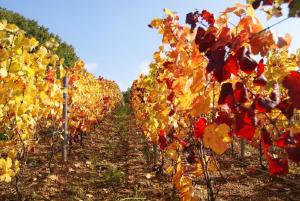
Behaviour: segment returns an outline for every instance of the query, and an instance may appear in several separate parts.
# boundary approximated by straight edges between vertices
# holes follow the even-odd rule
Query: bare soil
[[[0,201],[26,200],[62,201],[127,200],[178,200],[173,191],[170,177],[161,173],[151,162],[153,155],[152,146],[146,142],[130,111],[125,108],[121,108],[105,118],[89,135],[84,136],[83,145],[73,144],[67,163],[62,163],[60,148],[56,146],[56,151],[50,165],[49,160],[50,147],[47,135],[38,146],[38,152],[29,154],[26,164],[22,165],[17,184],[20,195],[16,191],[16,179],[9,184],[0,184]],[[220,184],[220,189],[217,200],[270,201],[285,200],[300,201],[300,186],[276,177],[272,177],[266,173],[259,170],[259,166],[254,164],[247,166],[241,164],[228,153],[220,159],[220,165],[225,179],[215,178],[216,183]],[[205,185],[200,180],[194,187],[202,194],[205,201]],[[244,162],[251,164],[258,156],[251,156],[246,158]],[[291,180],[300,183],[299,177],[292,175]]]

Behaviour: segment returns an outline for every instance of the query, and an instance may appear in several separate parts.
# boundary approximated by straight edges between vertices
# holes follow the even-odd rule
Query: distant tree
[[[130,99],[131,88],[128,88],[126,91],[122,92],[123,94],[124,101],[125,103],[129,103]]]
[[[8,23],[16,24],[18,27],[26,32],[26,36],[31,37],[35,37],[40,43],[41,44],[45,44],[45,43],[53,38],[59,43],[59,47],[57,48],[56,53],[60,58],[64,58],[64,66],[68,67],[73,66],[73,65],[78,58],[78,57],[75,52],[75,50],[73,46],[68,44],[65,42],[57,35],[49,32],[49,29],[43,26],[39,25],[37,21],[28,19],[19,14],[1,7],[0,8],[0,20],[7,20]]]

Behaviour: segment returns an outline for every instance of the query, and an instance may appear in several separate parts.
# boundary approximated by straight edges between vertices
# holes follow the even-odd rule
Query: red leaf
[[[265,69],[263,61],[263,60],[262,58],[258,64],[257,71],[257,77],[258,77],[264,73],[264,69]]]
[[[173,62],[167,61],[163,63],[164,68],[168,68],[167,69],[173,65]]]
[[[74,82],[78,80],[79,78],[77,76],[73,75],[69,78],[68,83],[68,85],[73,86]]]
[[[291,71],[290,74],[285,77],[282,83],[284,86],[284,87],[288,89],[288,95],[289,95],[291,99],[290,99],[293,105],[296,109],[300,109],[300,73],[296,71]]]
[[[206,119],[202,118],[201,118],[195,123],[194,128],[194,139],[196,140],[203,137],[204,132],[204,128],[205,129],[207,125],[205,124],[207,123]]]
[[[287,119],[291,119],[294,114],[294,108],[290,100],[288,99],[281,101],[277,106],[278,109],[285,115]]]
[[[253,8],[256,9],[258,8],[263,0],[255,0],[252,4]]]
[[[215,16],[206,10],[203,10],[201,14],[200,15],[203,19],[204,20],[210,25],[213,25],[215,21],[214,17]]]
[[[285,148],[289,159],[295,162],[300,162],[300,133],[297,133],[293,135],[291,137],[291,134],[287,140],[287,146]]]
[[[215,49],[219,47],[224,47],[229,44],[231,43],[232,37],[230,29],[227,27],[223,27],[217,37],[217,41],[214,44],[212,48],[213,49]]]
[[[196,24],[198,21],[199,16],[199,12],[197,11],[193,12],[191,12],[186,15],[186,23],[190,25],[191,25],[191,29],[193,30],[196,26]]]
[[[269,112],[274,108],[277,106],[276,102],[268,99],[267,98],[259,97],[255,100],[255,107],[258,111],[263,113],[265,112]]]
[[[241,107],[239,108],[239,112],[237,115],[235,129],[235,134],[239,137],[243,138],[247,140],[251,140],[255,132],[255,128],[256,122],[255,115],[254,111],[250,108]]]
[[[288,172],[288,160],[286,159],[277,159],[269,158],[268,161],[269,171],[271,175],[286,175]]]
[[[220,65],[222,69],[225,63],[224,60],[225,53],[225,49],[223,48],[219,48],[216,50],[212,50],[206,53],[207,58],[208,56],[209,62],[207,68],[208,73],[209,73],[219,68]]]
[[[104,79],[104,77],[100,76],[98,76],[97,80],[99,81],[103,81]]]
[[[173,84],[173,80],[170,79],[170,78],[166,78],[164,79],[169,90],[170,89],[171,89]]]
[[[215,42],[215,36],[213,34],[209,33],[205,35],[204,36],[205,31],[203,28],[199,27],[198,28],[198,29],[195,41],[198,46],[199,44],[199,51],[202,52],[206,52]],[[203,31],[203,29],[204,30],[204,34]]]
[[[237,136],[245,139],[249,141],[250,140],[251,140],[255,132],[255,127],[251,125],[246,124],[242,124],[241,128],[236,132],[236,134]]]
[[[225,53],[225,49],[223,48],[219,48],[215,50],[211,50],[206,53],[207,58],[208,56],[209,62],[207,66],[207,72],[209,73],[213,71],[213,75],[215,79],[219,82],[222,82],[230,78],[230,73],[225,70],[224,67],[225,63],[224,59]]]
[[[234,121],[233,118],[230,117],[228,113],[224,112],[220,111],[222,112],[218,112],[218,115],[216,119],[215,118],[215,123],[220,124],[224,123],[228,125],[229,126],[231,126],[232,125]]]
[[[240,68],[238,62],[237,58],[235,56],[231,55],[230,55],[226,61],[226,63],[224,67],[224,69],[232,74],[236,75],[237,77]]]
[[[221,87],[221,90],[218,102],[218,104],[228,104],[232,109],[234,102],[234,96],[233,92],[232,83],[223,83]]]
[[[255,114],[253,110],[248,109],[248,111],[244,113],[243,120],[244,122],[250,125],[254,125],[255,123],[255,119],[254,121],[255,115]]]
[[[288,155],[288,158],[293,161],[299,163],[300,161],[300,146],[294,146],[292,147],[287,147],[285,148]]]
[[[201,28],[203,27],[198,27],[196,36],[195,41],[196,44],[199,45],[201,41],[201,40],[204,36],[206,32],[205,29]]]
[[[169,113],[168,115],[171,116],[175,114],[175,110],[173,108]]]
[[[163,150],[167,147],[167,143],[166,132],[163,130],[161,130],[159,136],[160,149]]]
[[[290,136],[290,131],[288,131],[284,132],[275,142],[274,140],[274,145],[281,148],[285,148],[288,144],[288,140]]]
[[[167,100],[169,100],[171,103],[173,101],[175,97],[175,93],[173,91],[168,95]]]
[[[47,70],[45,79],[49,82],[53,84],[55,80],[54,81],[55,76],[54,78],[54,72],[50,70]]]
[[[267,159],[268,163],[268,168],[271,175],[284,175],[288,173],[288,160],[286,159],[278,159],[272,158],[272,156],[269,152],[269,147],[273,145],[272,140],[270,135],[265,128],[262,132],[261,135],[261,142],[263,147],[264,153]]]
[[[234,95],[235,101],[241,103],[245,103],[248,99],[247,94],[247,90],[245,86],[242,82],[237,82],[235,86]]]
[[[263,0],[263,5],[272,5],[274,1],[275,0]]]
[[[257,66],[257,62],[252,58],[252,54],[250,54],[250,51],[243,47],[239,49],[237,53],[237,58],[239,61],[240,69],[245,72],[245,73],[250,74],[254,71]]]
[[[260,76],[253,81],[253,84],[256,86],[265,86],[267,82],[267,80],[265,76],[263,75],[265,74],[261,74]]]

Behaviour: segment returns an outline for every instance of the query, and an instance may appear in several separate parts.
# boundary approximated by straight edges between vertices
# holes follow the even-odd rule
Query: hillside
[[[0,7],[0,19],[3,20],[7,20],[9,24],[10,23],[15,24],[20,28],[26,32],[26,36],[29,37],[33,37],[37,39],[41,44],[44,44],[52,38],[53,38],[59,43],[59,47],[57,48],[56,53],[60,58],[64,58],[65,60],[64,65],[67,66],[72,66],[78,58],[78,57],[75,52],[75,50],[73,46],[68,44],[62,40],[59,36],[50,32],[49,33],[49,29],[43,26],[39,25],[37,21],[28,19],[23,16],[20,14],[8,10],[4,8]]]

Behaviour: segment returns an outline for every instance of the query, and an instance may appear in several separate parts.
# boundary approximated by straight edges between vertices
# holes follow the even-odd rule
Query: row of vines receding
[[[99,77],[98,79],[84,69],[84,63],[81,61],[76,62],[74,66],[67,69],[63,68],[63,60],[56,55],[55,51],[58,47],[58,43],[52,40],[41,46],[34,37],[27,37],[25,32],[15,25],[3,20],[0,23],[0,136],[0,182],[11,182],[13,177],[17,177],[22,167],[22,163],[26,163],[27,154],[38,152],[36,148],[43,136],[52,136],[49,141],[50,144],[53,148],[54,138],[58,139],[58,146],[62,145],[63,125],[65,120],[63,116],[63,91],[68,94],[67,104],[68,106],[68,134],[69,142],[76,141],[81,136],[88,135],[97,123],[102,120],[103,116],[111,111],[119,104],[123,102],[123,97],[118,86],[115,82]],[[67,74],[68,78],[68,88],[64,90],[63,83],[63,79]],[[53,153],[49,153],[49,160],[51,160]]]

